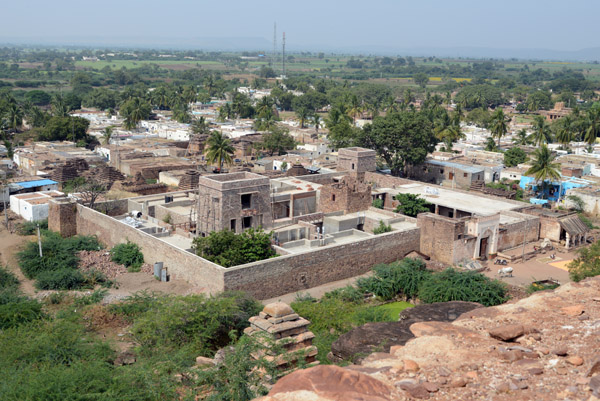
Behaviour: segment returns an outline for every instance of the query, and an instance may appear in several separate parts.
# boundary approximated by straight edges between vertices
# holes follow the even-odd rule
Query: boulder
[[[273,387],[264,401],[287,400],[285,401],[315,400],[340,401],[387,401],[393,399],[392,390],[388,385],[372,377],[362,373],[345,369],[334,365],[315,367],[294,372],[280,379]]]
[[[489,335],[494,338],[500,340],[508,342],[513,340],[523,335],[525,332],[523,325],[517,324],[510,324],[506,325],[499,326],[488,331]]]
[[[264,307],[263,312],[271,317],[277,318],[292,314],[294,314],[293,309],[288,305],[282,302],[277,302],[268,304]]]
[[[398,322],[390,322],[368,323],[340,336],[332,345],[332,360],[336,361],[347,360],[359,361],[376,349],[382,349],[388,353],[391,346],[403,345],[415,336],[410,329],[411,324],[419,322],[428,321],[453,322],[461,315],[483,306],[477,303],[457,301],[439,303],[420,305],[406,309],[400,313]]]

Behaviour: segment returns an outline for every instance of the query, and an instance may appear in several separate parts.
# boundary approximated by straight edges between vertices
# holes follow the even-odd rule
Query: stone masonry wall
[[[498,251],[501,251],[515,247],[523,244],[523,239],[527,242],[537,241],[540,237],[539,233],[540,231],[539,217],[524,215],[529,219],[524,221],[520,221],[510,224],[503,224],[499,233],[498,246]],[[501,213],[503,214],[516,213],[514,212],[505,212],[507,211]],[[523,218],[523,214],[518,214]]]
[[[384,234],[367,239],[341,245],[324,247],[314,251],[282,256],[268,260],[226,269],[224,275],[225,289],[246,291],[259,299],[266,299],[293,292],[303,290],[326,283],[356,276],[367,272],[375,265],[381,263],[389,263],[402,258],[408,253],[419,250],[419,229],[415,228],[409,230]]]
[[[456,262],[464,256],[464,252],[457,248],[463,241],[461,234],[464,235],[465,230],[464,221],[460,221],[429,213],[422,213],[417,216],[418,225],[421,231],[420,242],[420,252],[428,256],[437,261],[448,264],[452,264]]]
[[[225,269],[191,253],[175,247],[162,240],[127,225],[115,219],[77,204],[77,233],[83,235],[96,235],[101,242],[109,248],[115,245],[129,241],[136,243],[140,247],[146,262],[151,264],[162,261],[172,277],[184,280],[196,286],[204,288],[212,293],[222,291],[224,287],[223,274]]]
[[[49,202],[48,229],[52,231],[59,232],[64,237],[69,237],[77,234],[77,225],[75,212],[78,205],[73,201],[67,198],[62,199],[54,199]]]
[[[319,203],[318,211],[328,213],[338,211],[343,211],[350,213],[361,211],[368,209],[372,205],[371,192],[371,186],[360,182],[351,177],[347,176],[342,178],[340,182],[322,186],[320,190]]]

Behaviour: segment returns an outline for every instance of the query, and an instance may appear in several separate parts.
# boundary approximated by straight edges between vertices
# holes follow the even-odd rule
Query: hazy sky
[[[367,49],[371,46],[394,48],[443,47],[543,48],[561,50],[577,50],[583,48],[600,46],[600,25],[597,21],[600,10],[600,0],[508,0],[500,1],[478,0],[346,0],[252,1],[230,0],[105,0],[101,1],[69,0],[6,0],[1,6],[0,42],[18,41],[32,39],[64,41],[68,39],[79,42],[88,38],[102,39],[109,43],[139,43],[150,44],[157,39],[224,37],[242,37],[261,38],[271,43],[273,34],[273,21],[277,22],[279,43],[282,31],[286,32],[289,47],[311,48],[315,50],[358,47]]]

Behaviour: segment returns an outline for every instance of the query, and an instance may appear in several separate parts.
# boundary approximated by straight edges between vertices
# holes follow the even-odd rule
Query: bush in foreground
[[[598,241],[586,248],[582,248],[577,251],[578,257],[571,262],[568,266],[570,278],[576,282],[580,281],[588,277],[592,277],[600,275],[600,241]]]
[[[390,300],[400,295],[408,299],[417,298],[420,283],[432,274],[426,270],[424,262],[418,259],[406,258],[400,261],[386,265],[386,264],[377,265],[374,269],[375,274],[373,276],[359,279],[356,283],[357,287],[362,291],[366,293],[371,293],[385,300]]]
[[[119,244],[112,248],[110,252],[112,261],[123,265],[129,269],[129,271],[139,271],[141,267],[144,262],[144,257],[140,250],[139,246],[134,243],[128,242],[124,244]]]
[[[78,270],[70,268],[65,268],[57,270],[45,271],[38,274],[36,280],[36,288],[43,290],[72,290],[81,288],[86,281],[84,275]]]
[[[68,238],[63,238],[58,234],[49,231],[42,239],[42,245],[43,257],[40,259],[37,241],[32,241],[26,244],[25,249],[17,254],[19,265],[25,276],[30,279],[36,278],[42,272],[66,269],[76,269],[79,261],[77,252],[83,250],[97,250],[102,248],[96,237],[87,236],[76,236]]]
[[[430,303],[454,301],[461,301],[476,302],[486,306],[492,306],[500,304],[507,300],[506,287],[503,283],[497,280],[493,280],[479,273],[471,272],[463,272],[450,268],[438,273],[432,274],[425,279],[419,287],[418,295],[420,300],[426,303]]]

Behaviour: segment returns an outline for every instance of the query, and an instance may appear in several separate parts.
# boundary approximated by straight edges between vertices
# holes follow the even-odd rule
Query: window
[[[440,174],[444,174],[444,169],[440,169]]]
[[[243,194],[242,196],[241,194],[241,199],[242,209],[250,209],[252,201],[251,203],[252,194]]]
[[[332,194],[331,199],[333,201],[337,200],[336,199],[336,198],[335,194]]]
[[[250,216],[246,217],[245,216],[242,220],[242,229],[246,229],[252,227],[252,217]]]
[[[231,231],[236,232],[236,219],[231,219],[230,223],[230,227]]]
[[[355,169],[355,165],[356,164],[352,163],[352,167],[351,167],[353,171]]]
[[[467,173],[464,173],[463,177],[464,175],[465,179],[467,177]]]

